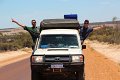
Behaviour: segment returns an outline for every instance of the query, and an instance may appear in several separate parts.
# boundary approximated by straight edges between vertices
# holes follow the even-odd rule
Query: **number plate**
[[[51,64],[51,68],[63,68],[63,64]]]

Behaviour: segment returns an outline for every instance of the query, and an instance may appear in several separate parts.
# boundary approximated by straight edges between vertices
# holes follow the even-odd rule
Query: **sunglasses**
[[[90,24],[88,23],[83,23],[86,24]]]

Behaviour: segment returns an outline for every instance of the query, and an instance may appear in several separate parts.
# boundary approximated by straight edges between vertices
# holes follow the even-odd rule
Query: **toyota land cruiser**
[[[87,48],[86,47],[85,45],[81,45],[80,37],[79,32],[79,23],[77,20],[71,19],[49,19],[47,20],[43,20],[41,23],[40,30],[40,34],[39,39],[37,39],[36,43],[35,48],[31,57],[31,72],[32,80],[40,80],[42,79],[44,75],[51,75],[55,74],[66,76],[69,78],[71,77],[75,77],[76,80],[84,80],[84,56],[82,50],[83,49]]]

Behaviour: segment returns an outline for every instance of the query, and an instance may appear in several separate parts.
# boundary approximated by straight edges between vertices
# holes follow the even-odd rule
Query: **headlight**
[[[83,55],[79,55],[75,56],[72,56],[72,62],[84,62],[84,60]]]
[[[34,63],[38,63],[43,62],[43,56],[32,56],[32,62]]]

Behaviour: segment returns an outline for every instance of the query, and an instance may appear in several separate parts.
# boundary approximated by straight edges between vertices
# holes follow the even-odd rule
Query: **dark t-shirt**
[[[93,30],[94,29],[90,27],[86,28],[82,27],[80,30],[80,36],[81,40],[83,40],[84,41]]]
[[[36,43],[36,39],[39,37],[39,33],[36,27],[35,28],[31,27],[29,27],[25,26],[24,29],[25,30],[27,30],[30,34],[34,43]]]

